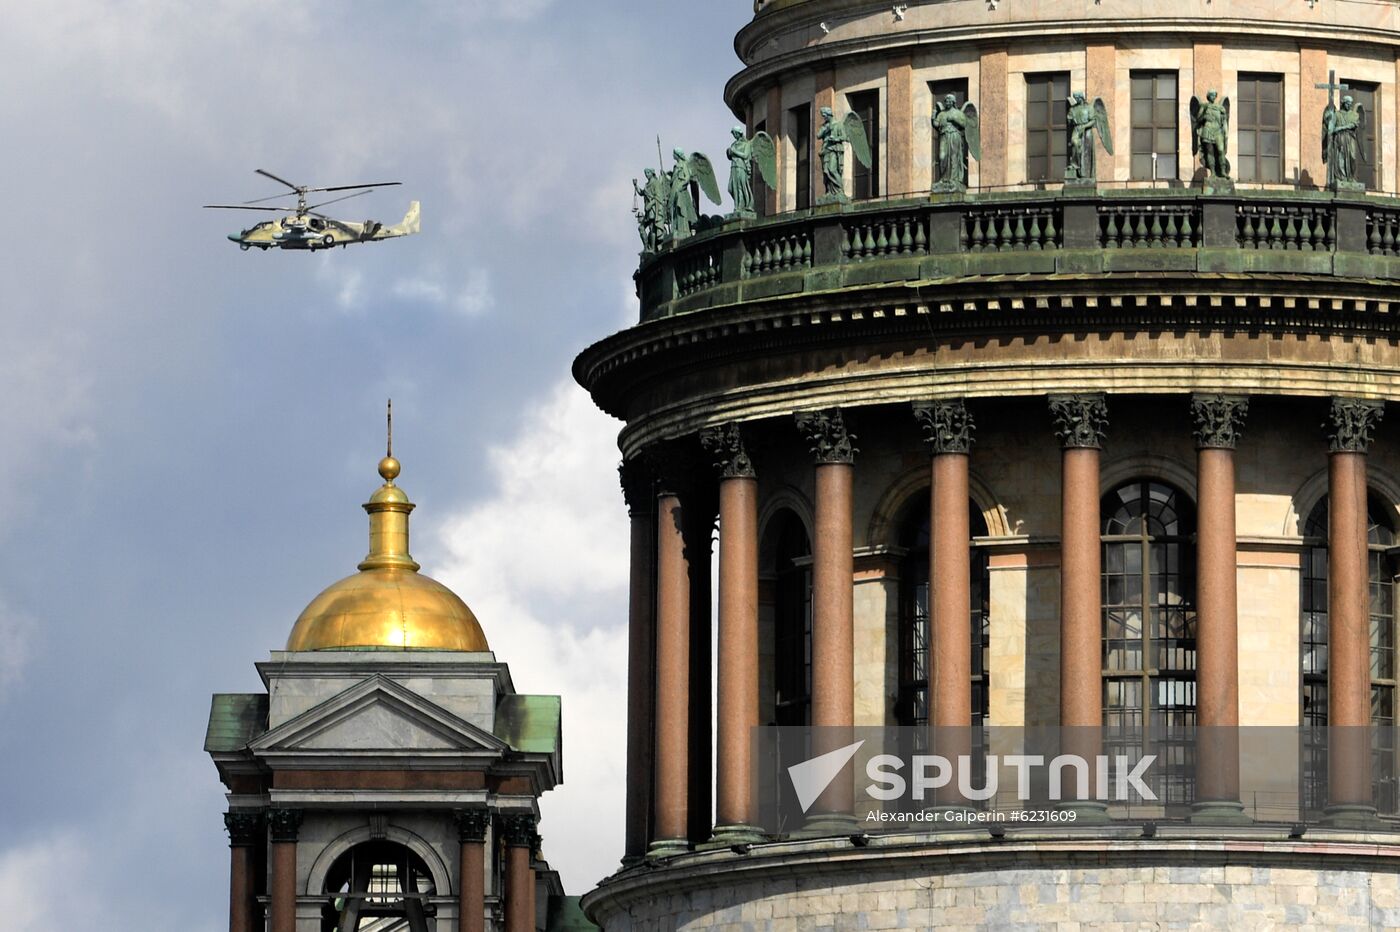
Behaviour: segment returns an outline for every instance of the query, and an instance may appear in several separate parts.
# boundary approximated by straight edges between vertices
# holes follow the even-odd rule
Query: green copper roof
[[[214,694],[204,747],[207,752],[235,751],[243,749],[254,738],[267,730],[268,696],[264,694]]]
[[[595,930],[599,927],[589,921],[581,909],[580,902],[581,898],[576,896],[564,896],[560,897],[551,897],[549,907],[550,913],[546,932],[583,932],[583,930]]]
[[[497,706],[494,733],[516,750],[525,753],[554,753],[559,750],[561,737],[561,701],[559,696],[525,695],[509,695],[501,698]]]

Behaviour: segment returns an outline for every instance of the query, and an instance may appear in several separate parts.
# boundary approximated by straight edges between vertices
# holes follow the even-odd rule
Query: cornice
[[[1219,14],[1184,16],[1109,16],[1107,7],[1096,4],[1092,9],[1105,15],[1073,15],[1051,16],[1041,19],[1015,18],[1022,8],[1013,0],[1001,0],[998,9],[988,9],[988,0],[957,0],[935,4],[946,14],[939,25],[923,27],[906,22],[891,25],[886,31],[843,38],[837,28],[823,35],[818,27],[822,21],[848,23],[863,16],[889,14],[892,3],[873,3],[853,12],[850,4],[811,2],[752,21],[736,35],[733,49],[745,66],[727,82],[723,97],[733,111],[742,113],[745,96],[787,74],[830,68],[838,60],[855,57],[903,55],[918,49],[947,45],[1002,46],[1021,39],[1041,44],[1063,41],[1080,42],[1106,36],[1178,36],[1187,48],[1198,38],[1240,37],[1247,40],[1274,39],[1300,43],[1400,47],[1400,32],[1386,26],[1330,22],[1323,20],[1279,20],[1262,17],[1230,15],[1229,4],[1219,4]],[[977,20],[948,26],[946,11],[962,6]],[[785,39],[798,47],[763,56],[758,47]],[[1362,4],[1389,13],[1389,4]],[[914,4],[909,15],[918,13]]]

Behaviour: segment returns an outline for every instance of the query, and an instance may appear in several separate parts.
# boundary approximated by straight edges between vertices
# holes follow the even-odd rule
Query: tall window
[[[1372,715],[1373,733],[1373,799],[1379,811],[1390,814],[1400,811],[1394,735],[1397,679],[1395,654],[1396,630],[1394,586],[1395,568],[1391,553],[1397,538],[1391,509],[1374,496],[1368,497],[1368,572]],[[1325,497],[1313,508],[1304,526],[1305,548],[1303,554],[1301,604],[1302,694],[1302,722],[1307,728],[1304,733],[1303,792],[1305,806],[1312,811],[1325,808],[1326,763],[1319,746],[1322,727],[1327,726],[1328,690],[1328,503]]]
[[[878,89],[849,95],[850,108],[861,120],[870,147],[871,164],[868,169],[852,156],[848,164],[851,170],[853,197],[857,199],[867,199],[879,196],[880,142],[880,93]]]
[[[1069,87],[1069,74],[1065,72],[1039,74],[1026,75],[1027,104],[1025,125],[1026,135],[1027,179],[1031,181],[1063,180],[1066,168],[1067,118]]]
[[[800,519],[789,512],[783,516],[777,547],[777,571],[774,612],[774,644],[775,724],[782,726],[811,724],[811,599],[812,577],[809,540]]]
[[[901,544],[907,549],[901,563],[899,685],[895,708],[897,724],[909,726],[925,725],[929,722],[928,667],[930,502],[928,495],[922,495],[909,507],[901,536]],[[988,560],[985,549],[974,547],[971,553],[971,609],[969,631],[971,642],[971,700],[974,735],[986,726],[989,701],[989,610]],[[987,527],[980,510],[970,501],[970,532],[972,537],[987,536]]]
[[[1155,793],[1167,805],[1190,804],[1194,790],[1193,728],[1196,715],[1196,622],[1192,510],[1190,502],[1174,488],[1152,480],[1135,480],[1110,492],[1103,501],[1103,681],[1104,749],[1111,759],[1121,754],[1134,761],[1144,753],[1149,740],[1163,765],[1157,769]]]
[[[952,95],[956,104],[960,109],[966,102],[968,93],[968,80],[964,78],[957,78],[931,82],[929,86],[933,101],[935,106],[940,105],[947,95]],[[937,132],[932,135],[932,178],[935,183],[940,180],[939,171],[939,142]],[[967,177],[967,160],[964,156],[964,178]]]
[[[1377,173],[1379,161],[1379,150],[1377,144],[1377,125],[1379,121],[1380,113],[1377,107],[1380,97],[1379,86],[1373,83],[1359,82],[1343,79],[1350,89],[1343,93],[1352,97],[1356,105],[1365,109],[1365,120],[1360,141],[1362,157],[1356,168],[1358,180],[1363,182],[1367,189],[1378,190]]]
[[[1240,74],[1238,78],[1238,128],[1236,170],[1241,181],[1267,182],[1282,182],[1283,111],[1282,106],[1283,79],[1281,75],[1261,74]]]
[[[1176,179],[1178,170],[1178,75],[1176,71],[1132,71],[1131,79],[1131,179],[1138,180]],[[1153,161],[1154,152],[1156,156],[1155,175]]]
[[[788,110],[789,134],[794,149],[796,209],[805,209],[811,207],[812,175],[812,111],[809,103]]]

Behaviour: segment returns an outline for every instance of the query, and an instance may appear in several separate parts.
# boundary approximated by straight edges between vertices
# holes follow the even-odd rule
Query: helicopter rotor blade
[[[241,203],[248,204],[254,204],[286,198],[294,197],[297,195],[291,192],[256,199]]]
[[[238,210],[261,211],[281,213],[287,213],[290,208],[258,207],[242,205],[202,205],[203,209],[229,209]]]
[[[307,189],[307,193],[314,192],[330,192],[344,190],[350,190],[360,188],[373,188],[385,186],[397,186],[403,184],[400,182],[381,182],[379,183],[361,184],[314,188]]]
[[[306,209],[309,213],[313,208],[317,208],[367,194],[372,192],[365,190],[346,195],[312,205]]]
[[[290,188],[295,192],[300,192],[302,189],[298,186],[263,169],[256,169],[255,172],[280,183]]]

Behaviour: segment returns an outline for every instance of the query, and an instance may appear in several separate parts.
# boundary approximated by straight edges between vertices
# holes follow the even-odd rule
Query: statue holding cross
[[[1327,167],[1327,187],[1332,190],[1359,189],[1364,185],[1357,179],[1358,165],[1366,157],[1362,139],[1365,124],[1365,110],[1349,95],[1344,95],[1338,107],[1334,92],[1350,90],[1348,85],[1337,82],[1335,71],[1330,71],[1328,81],[1314,88],[1328,91],[1328,102],[1322,118],[1322,158]]]

